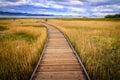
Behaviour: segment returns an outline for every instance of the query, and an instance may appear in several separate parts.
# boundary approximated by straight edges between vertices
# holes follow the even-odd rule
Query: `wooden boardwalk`
[[[43,25],[47,27],[49,34],[49,36],[46,48],[45,48],[43,56],[35,73],[33,76],[32,80],[87,80],[86,76],[83,69],[77,59],[73,52],[64,36],[59,30],[54,27],[44,23],[42,23]]]

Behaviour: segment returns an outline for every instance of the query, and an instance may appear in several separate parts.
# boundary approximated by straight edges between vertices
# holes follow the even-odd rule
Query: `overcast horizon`
[[[38,14],[46,14],[57,15],[68,16],[70,15],[75,16],[79,16],[96,17],[104,17],[106,15],[111,14],[109,15],[113,14],[117,14],[120,13],[120,0],[113,0],[115,1],[111,0],[59,0],[61,1],[57,0],[0,0],[0,12],[6,12],[21,13]]]

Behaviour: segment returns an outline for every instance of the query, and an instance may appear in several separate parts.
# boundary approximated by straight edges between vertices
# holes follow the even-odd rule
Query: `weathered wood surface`
[[[44,52],[44,53],[43,57],[41,61],[33,78],[33,80],[86,80],[86,78],[83,70],[81,66],[75,56],[67,41],[62,33],[58,30],[52,26],[48,25],[44,23],[43,23],[47,28],[49,32],[49,36],[47,46]]]

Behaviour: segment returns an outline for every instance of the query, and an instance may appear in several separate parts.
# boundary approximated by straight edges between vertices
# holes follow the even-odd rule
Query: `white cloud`
[[[92,14],[93,15],[96,17],[104,17],[106,15],[112,15],[116,13],[105,13],[97,12]]]
[[[110,7],[116,9],[120,9],[120,5],[108,5],[105,7]]]
[[[112,12],[120,10],[120,5],[102,5],[104,6],[99,6],[92,8],[92,11],[95,12]]]
[[[65,7],[63,5],[59,5],[54,3],[50,1],[47,1],[43,3],[39,2],[40,3],[31,1],[29,4],[30,5],[31,5],[35,6],[40,7],[50,8],[61,9]]]
[[[72,13],[64,12],[54,12],[44,11],[40,11],[36,13],[38,14],[42,14],[40,13],[44,14],[48,14],[59,15],[67,16],[68,15],[79,16],[79,14],[78,13],[70,12]]]
[[[84,3],[79,0],[70,0],[70,4],[79,5],[84,5],[82,4]]]
[[[32,3],[34,2],[31,3],[30,1],[29,5],[32,5],[38,7],[43,7],[48,8],[50,6],[45,4],[39,3]]]
[[[53,1],[49,0],[51,1],[48,0],[48,2],[51,2],[56,4],[67,5],[71,5],[69,6],[73,5],[71,6],[78,5],[83,5],[84,3],[82,1],[78,0],[66,0],[62,1],[58,0],[59,1],[55,0],[56,1],[52,0]]]
[[[79,7],[80,8],[74,7],[68,7],[69,10],[75,12],[84,12],[87,11],[83,8],[81,8]]]
[[[111,9],[110,9],[97,7],[97,8],[92,9],[93,12],[110,12],[115,10]]]
[[[61,5],[56,5],[54,4],[50,6],[53,8],[61,9],[65,7]]]
[[[3,6],[14,6],[26,4],[30,1],[32,0],[20,0],[16,2],[4,1],[0,1],[0,5]]]
[[[106,2],[110,0],[87,0],[88,2],[97,3]]]

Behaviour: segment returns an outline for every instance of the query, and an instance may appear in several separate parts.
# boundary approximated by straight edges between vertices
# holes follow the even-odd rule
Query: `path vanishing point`
[[[48,24],[44,22],[42,22],[42,26],[43,24],[48,30],[48,39],[45,47],[43,51],[41,59],[39,61],[37,66],[36,67],[36,68],[33,73],[30,80],[90,80],[90,79],[84,68],[80,62],[79,60],[74,53],[73,49],[71,48],[69,43],[68,41],[63,34],[63,33],[53,26]]]

